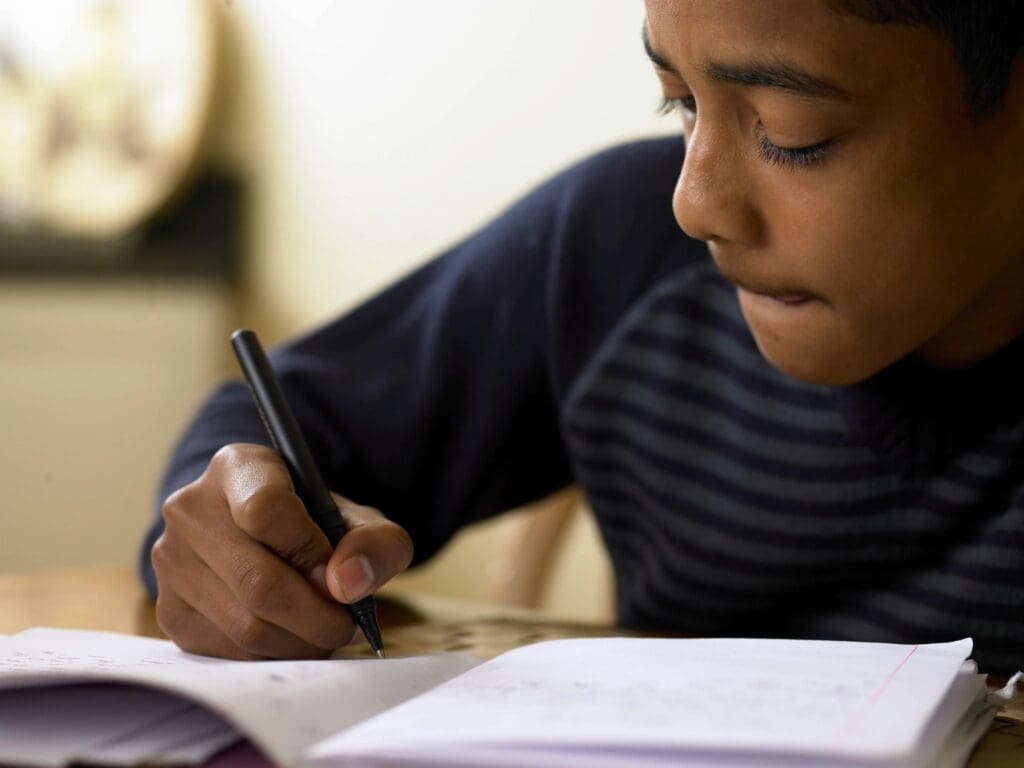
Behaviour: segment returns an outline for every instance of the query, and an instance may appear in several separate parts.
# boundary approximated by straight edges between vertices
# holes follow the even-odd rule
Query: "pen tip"
[[[381,659],[386,659],[385,654],[383,649],[377,649],[376,652],[377,657]]]

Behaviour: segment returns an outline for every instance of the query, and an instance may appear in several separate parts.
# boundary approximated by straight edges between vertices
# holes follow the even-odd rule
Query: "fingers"
[[[275,616],[263,607],[266,597],[253,600],[242,599],[188,546],[165,533],[153,548],[154,566],[159,563],[158,580],[157,620],[163,630],[186,651],[235,658],[322,658],[351,639],[353,628],[344,610],[335,604],[323,602],[338,621],[329,624],[315,614],[300,624],[288,617]],[[301,582],[301,576],[292,571],[292,575]],[[305,585],[306,592],[313,592]]]
[[[349,531],[333,553],[325,536],[308,516],[293,487],[285,465],[273,450],[256,445],[231,445],[216,454],[201,477],[172,495],[164,504],[165,531],[151,550],[159,587],[157,618],[167,635],[186,651],[236,658],[319,658],[348,643],[356,630],[344,604],[360,600],[410,564],[413,545],[405,531],[375,510],[337,497]]]
[[[338,495],[333,494],[349,530],[339,543],[327,566],[327,585],[334,597],[343,603],[353,603],[379,589],[383,584],[408,567],[413,555],[413,543],[405,530],[385,517],[376,509],[356,504]]]
[[[210,621],[179,597],[169,587],[161,590],[157,598],[156,611],[157,622],[163,631],[170,637],[179,637],[183,638],[178,644],[184,651],[195,654],[247,661],[262,660],[268,657],[256,655],[244,650],[232,642]]]
[[[321,572],[332,552],[321,532],[308,520],[279,458],[270,450],[259,446],[235,445],[218,452],[201,477],[172,495],[164,504],[165,531],[155,544],[151,554],[159,586],[158,619],[167,635],[184,649],[234,658],[320,658],[351,640],[354,628],[346,608],[329,595],[323,575],[318,589],[300,571],[315,573],[319,560]]]
[[[260,619],[288,630],[311,645],[320,648],[335,648],[346,643],[352,634],[352,623],[344,607],[324,596],[287,563],[233,525],[232,518],[225,516],[221,522],[212,522],[213,530],[208,527],[202,533],[193,528],[183,528],[190,550],[206,568],[206,572],[198,571],[184,582],[203,582],[215,597],[223,597],[225,592],[230,592],[233,600],[222,599],[212,610],[220,619],[219,623],[231,637],[244,630],[234,625],[245,618],[231,611],[232,602]],[[178,589],[180,596],[188,598],[189,589]],[[184,554],[178,560],[188,560]]]

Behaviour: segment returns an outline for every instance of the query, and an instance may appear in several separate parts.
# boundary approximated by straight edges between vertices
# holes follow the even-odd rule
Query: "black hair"
[[[973,113],[979,118],[993,111],[1003,102],[1013,66],[1024,45],[1024,0],[830,0],[831,6],[873,23],[901,23],[925,26],[938,32],[949,40],[965,77],[966,99]]]

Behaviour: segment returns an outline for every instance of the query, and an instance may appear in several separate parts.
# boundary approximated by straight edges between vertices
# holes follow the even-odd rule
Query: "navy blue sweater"
[[[734,290],[717,274],[703,244],[680,233],[669,203],[684,148],[678,138],[623,145],[584,161],[531,193],[481,230],[353,312],[275,351],[271,356],[330,487],[383,511],[411,532],[419,562],[431,556],[460,527],[578,482],[585,492],[614,563],[619,621],[628,627],[699,634],[810,637],[919,642],[974,636],[975,657],[988,672],[1008,672],[1024,663],[1024,339],[965,371],[941,371],[909,357],[860,385],[833,389],[797,382],[766,364],[741,318]],[[268,442],[245,387],[234,381],[205,404],[175,451],[159,498],[198,477],[217,448],[231,442]],[[161,526],[158,515],[143,552],[143,575],[151,594],[157,590],[147,553]]]

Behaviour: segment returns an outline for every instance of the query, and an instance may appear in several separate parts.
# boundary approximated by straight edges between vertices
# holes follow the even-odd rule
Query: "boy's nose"
[[[761,235],[762,225],[754,200],[753,180],[748,177],[740,148],[724,136],[695,127],[688,140],[686,154],[673,195],[673,210],[679,226],[691,237],[711,242],[732,242],[752,246]]]

